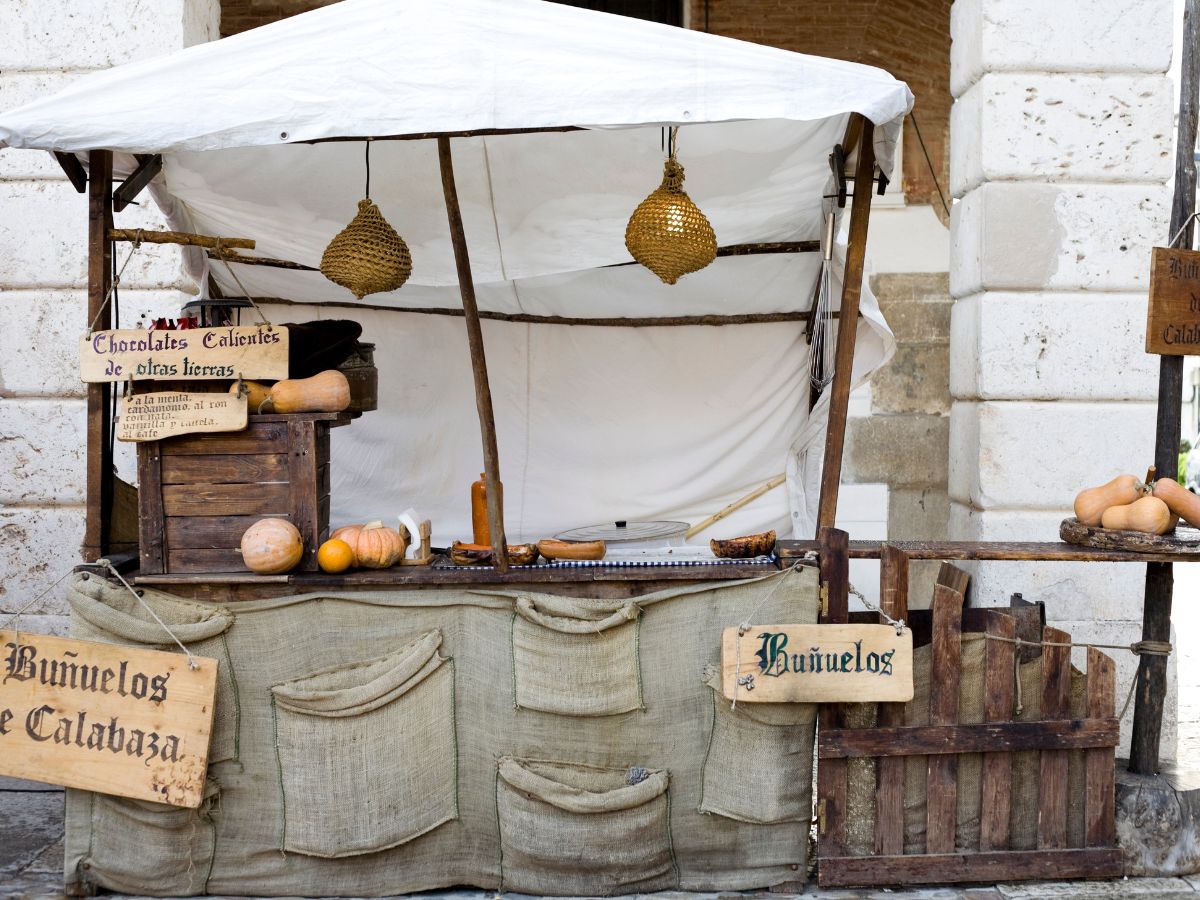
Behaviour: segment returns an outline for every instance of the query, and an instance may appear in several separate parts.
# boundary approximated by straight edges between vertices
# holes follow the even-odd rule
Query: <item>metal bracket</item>
[[[845,208],[848,192],[847,177],[845,172],[846,164],[846,155],[842,145],[836,144],[829,157],[829,163],[837,185],[836,197],[838,208]]]
[[[819,591],[820,614],[822,618],[827,617],[829,612],[829,590],[827,584],[821,584]]]
[[[817,813],[818,835],[824,835],[826,831],[826,799],[820,799],[817,805]]]

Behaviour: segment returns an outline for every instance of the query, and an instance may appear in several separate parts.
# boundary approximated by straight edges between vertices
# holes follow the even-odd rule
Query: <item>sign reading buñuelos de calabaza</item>
[[[1182,249],[1158,247],[1152,249],[1152,258],[1146,339],[1146,352],[1164,355],[1200,355],[1200,252]]]
[[[120,382],[132,380],[265,379],[283,379],[288,377],[288,328],[281,326],[256,325],[172,330],[120,330],[98,331],[80,338],[80,371],[83,382]]]
[[[198,808],[202,798],[215,703],[217,660],[192,656],[197,668],[189,668],[187,655],[0,630],[0,774],[189,808]]]
[[[906,702],[914,698],[912,631],[887,625],[830,624],[812,625],[785,624],[781,625],[755,625],[740,634],[738,626],[725,629],[722,636],[722,694],[739,702]]]

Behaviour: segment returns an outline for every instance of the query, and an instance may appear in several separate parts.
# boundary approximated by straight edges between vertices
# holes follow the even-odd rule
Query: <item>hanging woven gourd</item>
[[[631,216],[627,225],[625,239],[627,248],[636,261],[652,271],[666,284],[675,284],[680,276],[705,268],[716,258],[717,242],[711,223],[683,189],[684,169],[674,157],[674,128],[671,137],[671,152],[664,165],[664,174],[662,184],[640,203]]]
[[[369,142],[368,144],[366,197],[358,202],[358,212],[346,228],[337,234],[325,249],[320,266],[321,273],[330,280],[350,290],[359,300],[369,294],[393,291],[404,285],[412,272],[412,261],[408,245],[386,220],[369,196]]]

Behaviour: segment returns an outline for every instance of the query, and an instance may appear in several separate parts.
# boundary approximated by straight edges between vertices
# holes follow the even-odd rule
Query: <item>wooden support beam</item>
[[[1188,220],[1195,210],[1197,178],[1194,154],[1200,108],[1200,28],[1196,18],[1200,11],[1198,0],[1186,0],[1184,9],[1174,197],[1170,227],[1170,237],[1182,230],[1179,246],[1193,247],[1194,225]],[[1140,657],[1130,752],[1130,772],[1147,775],[1157,774],[1160,748],[1161,727],[1166,690],[1167,657],[1147,654]],[[1163,355],[1160,359],[1155,465],[1161,475],[1171,477],[1176,473],[1180,441],[1183,382],[1183,357]],[[1170,640],[1173,575],[1171,563],[1152,563],[1146,566],[1142,640],[1166,642]]]
[[[108,540],[113,504],[113,464],[110,440],[111,418],[111,384],[93,383],[87,386],[86,520],[83,553],[86,560],[93,561],[104,556],[108,549]],[[103,330],[112,327],[111,307],[108,298],[112,275],[112,246],[107,235],[112,226],[112,155],[110,151],[96,150],[89,153],[88,252],[88,297],[86,327],[93,322],[96,329]]]
[[[818,529],[834,525],[840,481],[850,385],[870,211],[873,193],[869,188],[874,170],[873,123],[864,119],[858,151],[854,190],[840,312],[842,322],[837,331],[834,377],[830,390],[827,431],[818,510]],[[843,324],[848,321],[853,323],[849,328]]]
[[[454,177],[450,138],[442,136],[437,139],[441,177],[467,329],[483,445],[484,476],[487,493],[488,519],[495,569],[502,573],[508,571],[507,544],[504,531],[502,483],[500,479],[496,430],[481,327],[467,245]]]
[[[79,193],[83,193],[87,190],[88,177],[86,172],[75,154],[55,151],[54,156],[69,180]]]
[[[139,229],[116,229],[110,227],[107,236],[110,241],[182,245],[189,246],[197,246],[215,250],[219,247],[223,250],[234,249],[255,249],[255,240],[247,238],[226,237],[222,238],[205,235],[171,231],[158,231]]]
[[[113,212],[122,212],[138,195],[162,170],[162,157],[158,154],[138,156],[139,164],[134,171],[115,191],[113,195]]]
[[[820,857],[840,857],[846,853],[847,827],[848,767],[845,759],[830,758],[818,766],[817,778],[818,804],[818,846]],[[831,527],[820,529],[820,592],[824,609],[819,621],[826,623],[845,623],[848,619],[849,566],[847,533]],[[821,704],[818,711],[819,735],[845,727],[845,704]]]
[[[374,136],[341,136],[290,142],[302,144],[317,144],[335,142],[356,142],[398,140],[419,140],[435,138],[439,140],[454,138],[492,136],[541,133],[555,133],[588,130],[578,126],[550,126],[535,128],[486,129],[445,132],[435,132]]]

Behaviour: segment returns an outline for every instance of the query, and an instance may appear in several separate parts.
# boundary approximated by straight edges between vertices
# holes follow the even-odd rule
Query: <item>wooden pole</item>
[[[831,389],[818,512],[818,533],[822,527],[832,527],[835,520],[841,470],[857,323],[869,219],[873,190],[874,157],[873,140],[873,123],[864,119],[858,150],[840,314],[840,321],[836,342],[834,375]]]
[[[466,323],[482,437],[488,518],[495,568],[501,572],[508,571],[507,546],[503,523],[503,498],[499,470],[497,438],[481,328],[463,223],[457,196],[449,137],[437,137],[441,177]]]
[[[1188,220],[1195,210],[1196,170],[1194,156],[1197,134],[1198,94],[1200,90],[1200,50],[1197,46],[1197,0],[1186,0],[1184,11],[1180,87],[1180,101],[1176,153],[1175,191],[1170,226],[1170,237],[1184,229],[1178,245],[1190,248],[1193,244],[1194,225]],[[1142,655],[1139,662],[1129,770],[1138,774],[1156,774],[1158,767],[1168,656]],[[1177,472],[1181,425],[1183,357],[1161,356],[1155,453],[1155,464],[1159,477],[1175,478]],[[1170,638],[1173,577],[1172,563],[1148,563],[1146,572],[1142,640],[1167,642]]]
[[[90,383],[87,390],[86,514],[83,553],[87,562],[103,557],[107,551],[113,501],[113,463],[109,439],[111,423],[111,386],[107,383]],[[112,225],[112,155],[110,151],[98,150],[89,152],[88,211],[88,297],[86,327],[94,322],[94,329],[108,329],[112,326],[111,307],[108,296],[112,275],[112,246],[108,239],[108,231]]]

